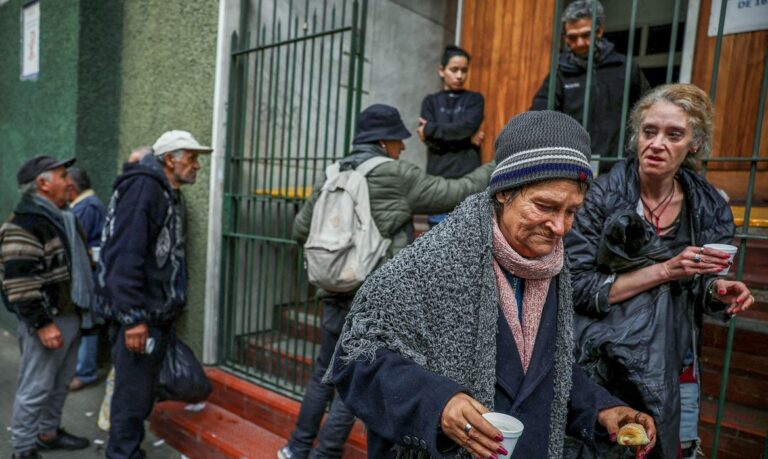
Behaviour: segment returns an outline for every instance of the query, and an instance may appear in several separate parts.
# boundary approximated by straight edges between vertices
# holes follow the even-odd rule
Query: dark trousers
[[[320,424],[328,403],[332,398],[334,391],[333,385],[321,383],[329,365],[342,329],[351,298],[340,299],[332,297],[323,300],[322,341],[311,379],[306,390],[297,422],[289,443],[294,459],[306,459],[312,451],[311,457],[316,458],[341,458],[343,451],[343,447],[355,420],[354,416],[344,405],[338,396],[334,398],[328,418],[320,430]],[[318,440],[317,447],[312,450],[312,445],[316,436]]]
[[[125,327],[121,326],[115,338],[112,352],[115,371],[115,383],[111,406],[111,422],[106,457],[112,459],[142,459],[146,457],[140,446],[144,438],[144,423],[151,413],[156,396],[159,373],[165,356],[173,326],[149,326],[149,335],[155,339],[155,347],[151,354],[132,353],[125,346]]]

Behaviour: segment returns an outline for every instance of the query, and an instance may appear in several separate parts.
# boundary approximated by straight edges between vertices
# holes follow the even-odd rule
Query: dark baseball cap
[[[25,184],[34,180],[42,173],[61,167],[69,167],[75,163],[75,158],[59,160],[47,155],[36,155],[21,166],[17,173],[17,181],[19,185]]]

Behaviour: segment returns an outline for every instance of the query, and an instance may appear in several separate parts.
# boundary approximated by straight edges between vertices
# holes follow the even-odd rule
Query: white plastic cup
[[[498,458],[510,458],[515,448],[519,438],[522,434],[524,429],[523,423],[515,417],[496,412],[490,412],[482,415],[483,417],[497,428],[502,433],[503,439],[502,446],[507,450],[508,454],[504,455],[498,454]]]
[[[725,244],[705,244],[704,247],[705,248],[713,249],[725,252],[729,254],[729,260],[731,264],[716,274],[719,276],[725,276],[729,273],[730,267],[738,250],[736,246]]]
[[[100,252],[101,248],[99,247],[92,247],[91,250],[92,260],[94,263],[98,263],[100,258]]]

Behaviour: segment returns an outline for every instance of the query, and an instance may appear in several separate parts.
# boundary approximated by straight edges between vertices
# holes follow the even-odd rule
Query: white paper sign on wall
[[[21,80],[32,80],[37,78],[39,73],[40,9],[40,5],[39,0],[28,4],[23,7],[21,17],[22,21],[21,76]]]
[[[723,34],[731,34],[768,29],[768,0],[728,0],[723,30]],[[713,0],[708,30],[708,36],[711,37],[717,36],[718,27],[720,18],[721,0]]]

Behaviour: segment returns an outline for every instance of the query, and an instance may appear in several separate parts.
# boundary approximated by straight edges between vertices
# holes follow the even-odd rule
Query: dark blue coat
[[[368,453],[370,458],[395,457],[393,447],[398,444],[422,450],[433,456],[440,457],[459,447],[442,433],[439,426],[440,416],[448,400],[459,392],[469,392],[466,388],[442,376],[435,374],[393,351],[379,349],[373,363],[359,360],[346,365],[338,358],[334,360],[332,379],[344,402],[368,427]],[[557,282],[553,279],[543,311],[533,357],[527,373],[523,373],[522,366],[512,333],[501,311],[498,319],[495,405],[494,410],[512,415],[521,420],[526,428],[511,457],[520,459],[544,457],[548,448],[550,429],[550,419],[555,373],[554,363],[557,310]],[[596,422],[597,412],[605,408],[624,404],[588,378],[578,365],[574,365],[566,433],[591,444],[596,436],[607,440],[607,434]]]
[[[105,225],[100,259],[97,271],[97,286],[104,299],[103,314],[124,325],[131,325],[143,322],[152,325],[164,325],[173,321],[186,308],[187,280],[187,268],[184,246],[184,207],[180,192],[172,188],[155,156],[147,155],[138,163],[127,164],[122,175],[116,179]]]
[[[106,210],[104,206],[96,195],[90,195],[77,202],[72,206],[72,210],[83,229],[87,237],[87,241],[88,247],[100,247],[102,232],[106,216]]]

